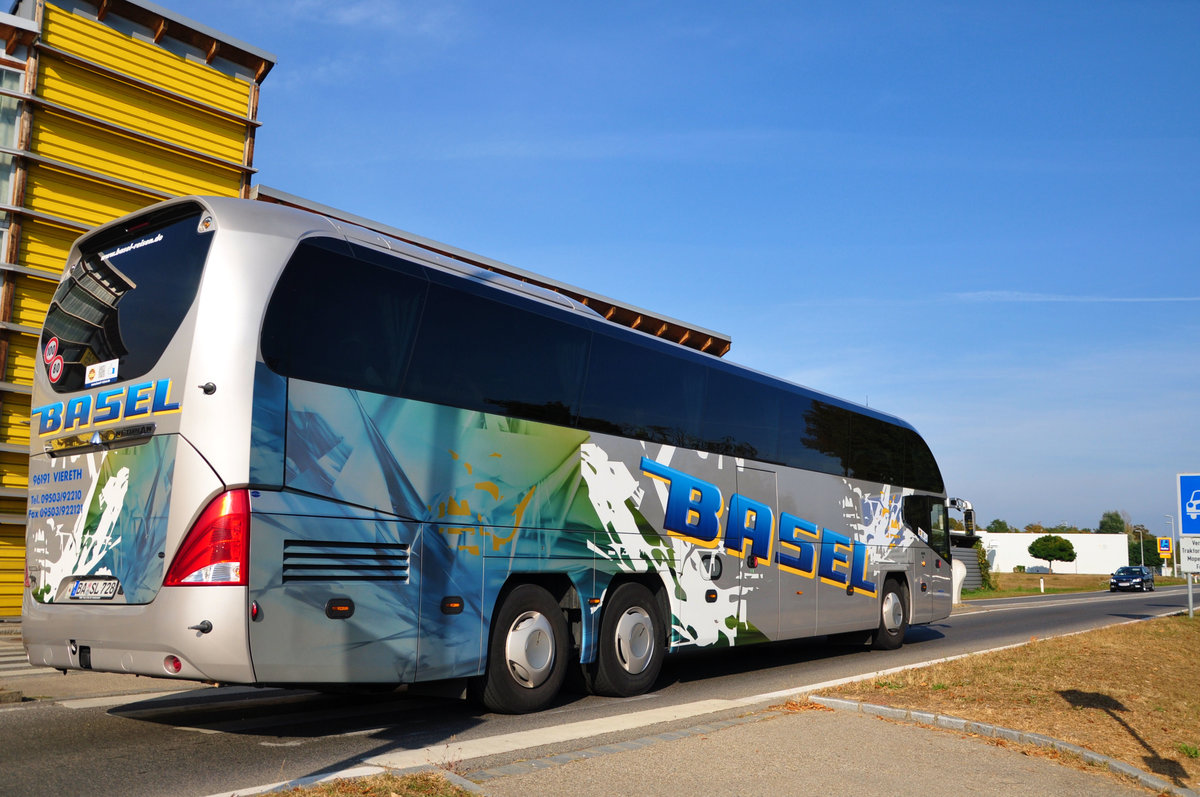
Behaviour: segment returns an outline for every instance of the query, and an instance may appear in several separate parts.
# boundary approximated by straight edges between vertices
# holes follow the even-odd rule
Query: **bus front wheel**
[[[627,583],[615,588],[602,617],[596,663],[584,668],[590,690],[598,694],[619,697],[626,697],[644,693],[653,686],[660,672],[665,654],[663,625],[657,600],[648,588],[638,583]]]
[[[872,639],[872,649],[893,650],[901,646],[909,624],[908,603],[908,591],[904,584],[896,579],[889,579],[885,581],[881,602],[880,621]]]
[[[546,707],[558,693],[566,674],[567,630],[565,617],[558,603],[548,591],[537,585],[523,584],[512,590],[502,603],[494,620],[489,646],[487,666],[478,696],[486,707],[494,712],[514,714],[538,711]]]

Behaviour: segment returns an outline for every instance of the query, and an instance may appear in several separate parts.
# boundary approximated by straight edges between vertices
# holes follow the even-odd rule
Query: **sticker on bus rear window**
[[[85,387],[91,387],[107,383],[116,380],[118,373],[118,359],[114,359],[103,362],[87,366],[85,380]]]

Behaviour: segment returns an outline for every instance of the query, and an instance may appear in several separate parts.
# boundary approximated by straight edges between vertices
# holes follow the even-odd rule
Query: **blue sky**
[[[938,457],[950,493],[973,500],[983,520],[1096,527],[1104,510],[1121,510],[1160,535],[1174,509],[1176,472],[1200,472],[1200,6],[1195,2],[1027,3],[660,2],[595,4],[274,0],[158,3],[279,56],[263,85],[255,160],[259,182],[732,335],[735,361],[901,416],[920,429]]]

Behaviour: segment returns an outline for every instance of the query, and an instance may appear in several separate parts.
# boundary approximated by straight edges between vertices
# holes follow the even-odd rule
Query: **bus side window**
[[[561,425],[571,425],[576,414],[590,335],[585,329],[562,322],[553,315],[486,298],[470,287],[433,283],[430,288],[413,360],[403,386],[403,394],[410,398]]]
[[[427,286],[417,267],[391,257],[396,267],[375,260],[371,252],[352,257],[337,242],[317,239],[301,243],[279,279],[265,315],[261,341],[263,360],[273,371],[287,377],[372,392],[399,395]],[[406,266],[416,273],[399,270]]]
[[[655,442],[701,449],[700,424],[708,369],[694,361],[662,352],[653,346],[620,340],[597,332],[593,338],[577,425],[583,429],[645,439]]]

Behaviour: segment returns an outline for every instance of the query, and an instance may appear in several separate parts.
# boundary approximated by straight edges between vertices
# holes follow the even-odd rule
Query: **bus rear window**
[[[53,296],[42,334],[39,353],[53,390],[60,393],[138,377],[148,372],[160,358],[194,300],[211,240],[202,207],[193,203],[168,207],[156,214],[140,217],[124,226],[90,238]]]

